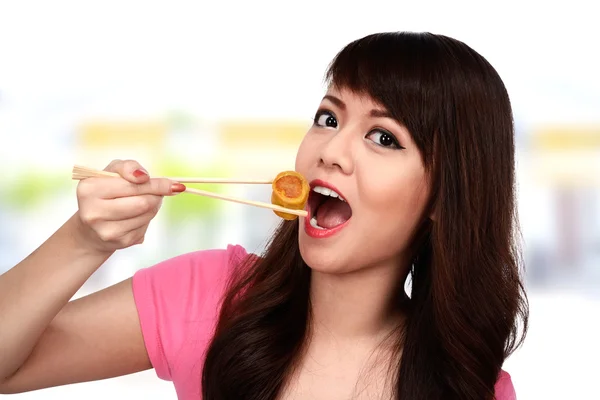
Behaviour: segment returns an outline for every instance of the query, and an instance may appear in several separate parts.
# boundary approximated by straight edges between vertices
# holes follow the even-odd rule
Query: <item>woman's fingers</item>
[[[156,214],[159,210],[162,204],[163,196],[149,195],[141,195],[139,196],[122,197],[111,199],[95,199],[83,205],[80,209],[82,216],[88,221],[97,221],[101,220],[108,221],[120,221],[136,217],[148,213]]]
[[[143,183],[136,184],[123,179],[111,177],[94,177],[81,180],[78,185],[78,196],[83,197],[93,197],[107,199],[113,199],[123,197],[145,195],[170,196],[182,192],[187,188],[183,185],[164,178],[149,178]]]
[[[142,242],[149,224],[161,207],[163,197],[180,193],[186,189],[184,185],[162,178],[150,178],[147,173],[140,164],[132,160],[114,160],[104,170],[117,173],[121,177],[99,177],[87,178],[80,181],[77,187],[77,197],[79,208],[79,216],[82,222],[82,236],[87,238],[92,246],[103,251],[111,251]]]
[[[129,182],[134,183],[143,183],[148,181],[150,177],[148,172],[141,164],[136,161],[132,160],[114,160],[104,169],[107,171],[118,173],[121,177]]]
[[[102,221],[95,226],[94,229],[100,240],[117,248],[125,248],[142,242],[150,221],[156,215],[149,211],[148,213],[136,216],[137,217],[119,221]]]

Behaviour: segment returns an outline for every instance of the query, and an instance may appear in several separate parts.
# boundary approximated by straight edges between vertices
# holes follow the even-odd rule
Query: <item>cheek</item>
[[[380,227],[386,227],[382,232],[408,235],[416,226],[422,217],[423,211],[427,201],[428,189],[423,173],[417,171],[413,174],[405,174],[397,176],[382,176],[370,179],[368,187],[364,189],[363,193],[368,193],[364,202],[372,221],[377,221]]]
[[[323,143],[323,136],[309,130],[305,135],[299,147],[296,155],[295,166],[296,171],[306,176],[311,168],[317,165],[320,158],[320,153]]]

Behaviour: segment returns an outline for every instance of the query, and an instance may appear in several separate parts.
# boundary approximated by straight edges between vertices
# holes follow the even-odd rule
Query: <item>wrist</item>
[[[108,259],[115,251],[115,250],[104,249],[97,245],[94,240],[90,237],[89,230],[85,227],[77,213],[75,213],[66,223],[64,227],[66,236],[76,251],[83,256],[90,256]]]

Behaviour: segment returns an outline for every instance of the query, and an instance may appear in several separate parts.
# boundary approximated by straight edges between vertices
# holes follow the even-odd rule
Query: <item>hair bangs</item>
[[[420,151],[426,168],[431,167],[436,123],[443,114],[444,102],[442,85],[439,80],[441,72],[436,70],[440,64],[436,49],[432,39],[428,33],[401,32],[387,32],[368,36],[350,43],[335,56],[326,72],[325,80],[328,87],[348,90],[361,95],[367,95],[382,106],[401,124],[407,128]]]

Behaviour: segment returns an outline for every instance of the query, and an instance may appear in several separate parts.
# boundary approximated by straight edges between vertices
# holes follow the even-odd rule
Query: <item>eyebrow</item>
[[[328,100],[334,104],[338,107],[343,110],[346,110],[346,106],[344,102],[340,99],[332,95],[326,95],[322,98]]]
[[[374,118],[387,118],[394,119],[392,115],[386,110],[376,109],[372,109],[370,112],[370,116]]]
[[[374,118],[387,118],[394,119],[390,113],[386,110],[378,109],[372,109],[370,112],[370,116]],[[322,99],[327,99],[341,109],[346,111],[346,106],[344,102],[340,99],[332,95],[325,95]]]

